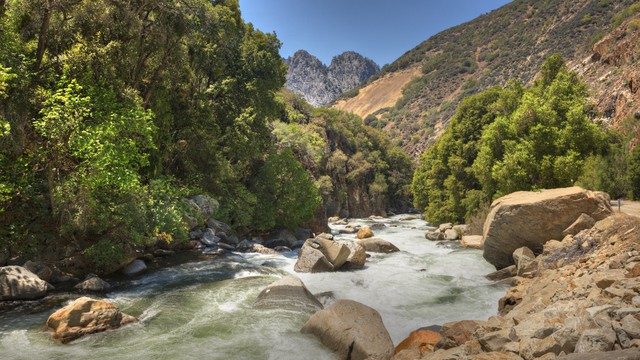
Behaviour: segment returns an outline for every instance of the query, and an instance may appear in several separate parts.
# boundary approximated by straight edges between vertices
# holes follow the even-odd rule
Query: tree
[[[279,152],[271,152],[259,171],[254,183],[253,190],[257,197],[257,202],[254,215],[256,227],[261,230],[268,230],[277,227],[293,228],[303,222],[310,220],[321,201],[318,189],[311,180],[308,173],[296,159],[292,151],[288,148]]]

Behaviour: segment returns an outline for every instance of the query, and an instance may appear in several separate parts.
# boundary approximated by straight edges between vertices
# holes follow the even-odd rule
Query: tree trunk
[[[47,0],[45,6],[43,10],[43,16],[38,39],[38,44],[36,56],[36,61],[34,67],[35,72],[39,71],[41,67],[44,54],[46,49],[48,37],[47,34],[49,30],[51,15],[52,15],[53,7],[52,0]]]

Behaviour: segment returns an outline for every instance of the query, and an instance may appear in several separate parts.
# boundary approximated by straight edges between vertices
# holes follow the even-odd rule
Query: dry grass
[[[415,66],[398,72],[391,73],[373,82],[360,90],[358,95],[352,98],[339,101],[332,107],[354,113],[363,118],[381,109],[394,106],[398,99],[402,98],[402,89],[415,77],[421,75],[421,70],[419,66]]]

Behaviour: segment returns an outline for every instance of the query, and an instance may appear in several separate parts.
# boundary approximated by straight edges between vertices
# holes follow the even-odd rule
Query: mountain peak
[[[297,50],[293,56],[285,60],[288,66],[287,81],[285,86],[297,93],[303,95],[310,104],[317,107],[327,105],[341,94],[358,86],[375,74],[380,71],[379,66],[373,61],[354,51],[347,51],[334,57],[327,68],[319,59],[304,50]]]

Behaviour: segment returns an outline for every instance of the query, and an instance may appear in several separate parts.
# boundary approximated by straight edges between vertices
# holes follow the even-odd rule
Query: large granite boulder
[[[366,251],[364,247],[356,241],[344,240],[337,240],[337,242],[343,244],[349,248],[350,254],[345,263],[341,268],[341,270],[356,270],[361,269],[364,267],[366,260]]]
[[[484,258],[499,270],[513,264],[512,252],[518,248],[525,246],[531,249],[537,254],[542,252],[544,243],[552,239],[564,239],[563,231],[568,228],[584,213],[596,220],[600,220],[612,214],[609,197],[606,193],[588,191],[578,187],[573,187],[529,192],[516,192],[493,201],[490,212],[484,224],[484,250],[483,254]]]
[[[137,319],[129,315],[122,313],[114,304],[107,302],[86,297],[81,297],[70,304],[57,311],[49,317],[46,323],[46,328],[54,332],[54,338],[63,343],[69,342],[79,338],[85,335],[119,328],[127,324],[132,323],[137,321]]]
[[[357,231],[356,238],[361,239],[363,239],[370,238],[374,236],[374,233],[369,226],[365,226],[361,228]]]
[[[298,272],[313,272],[332,271],[338,269],[345,264],[351,253],[349,249],[345,244],[324,238],[320,237],[314,239],[310,239],[305,242],[300,251],[294,270]]]
[[[19,266],[8,266],[0,268],[0,300],[29,300],[41,298],[45,296],[47,291],[48,286],[46,282],[42,280],[36,275],[24,268]]]
[[[400,251],[395,245],[385,240],[378,238],[370,237],[372,238],[366,238],[358,241],[359,244],[364,247],[367,252],[382,253],[389,253],[396,252]]]
[[[322,309],[323,306],[314,295],[310,293],[302,281],[298,278],[294,276],[286,276],[276,281],[268,286],[259,294],[254,307],[263,308],[274,308],[299,307],[308,309],[314,312]]]
[[[383,323],[381,316],[376,310],[357,302],[349,300],[339,300],[328,307],[315,313],[302,328],[301,332],[315,335],[326,346],[336,353],[339,359],[349,359],[354,360],[367,359],[376,360],[389,359],[394,353],[394,345]]]

